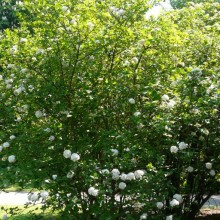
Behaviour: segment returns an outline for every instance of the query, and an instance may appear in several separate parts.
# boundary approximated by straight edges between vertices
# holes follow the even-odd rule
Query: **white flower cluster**
[[[72,154],[70,150],[64,150],[63,155],[65,158],[69,158],[73,161],[75,162],[79,160],[80,160],[80,158],[79,154],[75,153]]]
[[[111,149],[112,155],[114,156],[118,156],[119,152],[117,149]]]
[[[167,108],[171,109],[175,106],[176,102],[174,100],[170,100],[169,96],[165,94],[161,97],[162,101],[162,106],[166,107]]]
[[[39,193],[30,193],[28,196],[28,200],[31,202],[35,202],[33,203],[37,202],[41,197],[43,199],[41,200],[46,200],[48,198],[49,194],[47,191],[43,191]]]
[[[113,180],[117,180],[121,179],[123,181],[129,181],[137,179],[137,180],[142,178],[145,173],[143,170],[137,170],[134,172],[129,172],[128,174],[122,173],[120,176],[120,171],[118,169],[114,169],[110,172],[112,173],[112,178]]]
[[[94,187],[90,187],[88,190],[88,194],[95,197],[98,196],[99,190],[95,189]]]
[[[211,162],[207,162],[205,165],[208,170],[210,170],[209,174],[212,176],[215,176],[216,175],[215,170],[212,169],[212,163]]]
[[[172,154],[176,154],[179,150],[183,150],[187,148],[188,146],[189,145],[184,142],[180,142],[178,145],[178,147],[176,146],[172,146],[171,145],[170,150]]]
[[[164,205],[162,202],[157,202],[156,205],[158,209],[162,209]]]
[[[112,7],[111,5],[110,10],[114,15],[119,17],[124,15],[125,14],[125,10],[117,8],[113,6]]]
[[[148,216],[147,213],[143,213],[140,217],[140,220],[144,220],[147,219]]]

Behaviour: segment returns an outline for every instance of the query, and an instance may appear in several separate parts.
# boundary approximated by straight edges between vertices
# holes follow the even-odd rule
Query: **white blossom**
[[[57,177],[57,175],[53,174],[55,175],[52,175],[53,180],[55,180]]]
[[[89,28],[90,29],[91,29],[95,26],[94,25],[92,22],[88,22],[88,24],[87,24]]]
[[[29,71],[28,70],[27,68],[23,68],[22,70],[21,68],[21,73],[23,73],[23,74]]]
[[[46,191],[42,191],[40,194],[40,195],[44,201],[45,200],[46,200],[49,195],[50,194]]]
[[[63,155],[65,158],[70,158],[71,156],[71,151],[69,150],[64,150]]]
[[[20,42],[23,43],[27,42],[27,39],[26,38],[22,38],[21,37]]]
[[[54,136],[50,136],[48,140],[50,141],[54,141],[55,139],[55,137]]]
[[[113,174],[117,174],[120,175],[120,171],[118,169],[114,169],[110,172]]]
[[[133,172],[129,172],[127,175],[126,181],[127,180],[132,181],[130,180],[135,180],[135,174]]]
[[[162,209],[164,205],[163,204],[162,202],[157,202],[156,205],[158,209]]]
[[[114,169],[111,171],[112,175],[112,179],[114,180],[118,180],[120,177],[120,171],[118,169]]]
[[[136,179],[141,179],[144,174],[144,171],[142,170],[136,170],[134,173]]]
[[[66,6],[62,6],[62,11],[67,14],[71,13],[70,12],[68,7]]]
[[[135,100],[133,98],[129,98],[129,100],[128,100],[130,104],[135,104]]]
[[[36,193],[35,193],[30,196],[30,200],[33,202],[36,202],[39,198],[38,194]]]
[[[172,199],[170,202],[170,206],[172,207],[177,206],[179,205],[179,201],[175,199]]]
[[[13,140],[17,137],[15,135],[11,135],[10,138],[10,140]]]
[[[127,175],[124,173],[123,172],[120,176],[120,178],[122,181],[126,181],[127,179]]]
[[[216,172],[215,174],[215,170],[210,170],[210,172],[209,172],[211,176],[215,176]]]
[[[137,57],[133,57],[131,61],[133,64],[139,63],[138,62],[138,58]]]
[[[176,103],[174,100],[170,100],[167,104],[168,109],[169,108],[173,108]]]
[[[183,142],[180,142],[179,145],[179,149],[182,150],[186,149],[188,146],[189,145]]]
[[[120,182],[119,185],[119,189],[124,190],[126,187],[126,183],[122,182]]]
[[[205,165],[207,169],[212,169],[212,163],[208,162],[205,164]]]
[[[205,134],[207,137],[209,134],[209,133],[208,129],[205,128],[201,130],[203,134]]]
[[[15,68],[15,64],[8,64],[7,67],[7,69],[11,69]]]
[[[147,219],[148,216],[147,213],[143,213],[140,217],[140,220],[144,220]]]
[[[166,216],[166,220],[173,220],[173,215],[168,215],[170,216]]]
[[[112,154],[113,156],[117,156],[119,153],[120,152],[116,149],[111,149]]]
[[[36,51],[36,55],[43,54],[45,53],[45,50],[40,48]]]
[[[171,153],[176,154],[178,151],[178,147],[174,146],[171,146],[170,149]]]
[[[14,155],[10,155],[8,158],[9,163],[14,163],[16,160]]]
[[[3,148],[4,147],[0,145],[0,152],[2,152]]]
[[[4,142],[3,145],[4,148],[8,148],[10,145],[10,143],[8,142]]]
[[[80,158],[79,154],[75,153],[74,152],[71,156],[71,160],[75,162],[79,160],[80,160]]]
[[[95,197],[97,196],[99,191],[93,187],[90,187],[88,190],[88,194]]]
[[[169,96],[165,94],[161,97],[162,101],[168,101],[169,100]]]
[[[192,171],[193,173],[194,169],[192,166],[188,166],[187,169],[187,171],[191,173]]]
[[[100,171],[101,174],[105,174],[108,175],[110,173],[108,169],[104,169]]]
[[[38,118],[42,117],[43,115],[42,111],[39,110],[35,112],[35,116]]]
[[[74,173],[75,172],[71,171],[67,173],[67,178],[71,179],[74,175]]]
[[[133,115],[136,117],[140,116],[141,114],[141,112],[135,112]]]
[[[174,194],[173,197],[175,199],[180,203],[183,201],[182,196],[179,194]]]

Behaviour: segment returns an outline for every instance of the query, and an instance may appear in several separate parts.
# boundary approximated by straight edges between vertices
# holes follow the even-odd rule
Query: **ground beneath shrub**
[[[195,219],[198,220],[220,220],[220,209],[214,210],[216,209],[203,209],[202,211],[201,209],[199,216]]]

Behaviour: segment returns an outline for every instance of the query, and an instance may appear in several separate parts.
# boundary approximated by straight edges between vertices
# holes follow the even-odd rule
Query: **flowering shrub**
[[[193,219],[200,208],[212,194],[219,192],[219,105],[220,83],[219,75],[219,34],[215,19],[209,25],[206,13],[218,13],[220,4],[211,4],[197,5],[193,8],[170,12],[156,19],[145,17],[146,13],[151,6],[146,0],[131,1],[79,1],[73,2],[58,0],[51,4],[49,0],[44,2],[32,1],[24,1],[23,7],[33,15],[34,20],[31,24],[24,16],[20,28],[13,31],[6,30],[1,37],[2,64],[3,70],[0,79],[1,100],[0,105],[1,112],[0,119],[2,130],[0,134],[1,145],[0,150],[1,158],[1,187],[5,188],[10,184],[16,183],[23,187],[30,186],[39,189],[39,193],[30,193],[29,200],[31,204],[41,200],[44,209],[48,207],[60,211],[63,219],[185,219]]]

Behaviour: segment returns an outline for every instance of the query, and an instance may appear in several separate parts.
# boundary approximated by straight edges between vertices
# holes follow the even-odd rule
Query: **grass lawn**
[[[51,215],[50,210],[46,210],[43,214],[42,211],[41,209],[40,211],[40,205],[33,205],[35,206],[27,207],[27,208],[24,206],[1,206],[0,209],[0,219],[4,214],[8,214],[7,215],[10,220],[44,220],[42,219],[49,220],[60,220],[59,216],[56,214],[52,214]],[[12,210],[14,209],[16,210],[16,214],[10,214],[10,210]],[[7,213],[6,211],[7,208]]]

